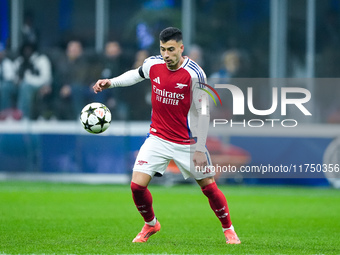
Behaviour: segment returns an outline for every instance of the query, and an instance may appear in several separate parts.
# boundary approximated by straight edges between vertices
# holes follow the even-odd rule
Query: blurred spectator
[[[120,88],[119,87],[112,90],[108,90],[108,93],[100,93],[92,95],[92,101],[101,102],[105,104],[110,109],[113,120],[149,120],[151,112],[151,94],[149,95],[151,88],[147,81],[143,81],[135,86]],[[107,78],[112,78],[118,76],[126,70],[131,68],[131,60],[129,65],[127,65],[119,43],[115,41],[106,42],[104,56],[100,57],[98,62],[95,66],[91,65],[91,69],[95,68],[96,77]],[[143,63],[145,59],[149,57],[149,52],[146,50],[140,50],[135,53],[134,61],[132,64],[133,69],[139,68]]]
[[[140,67],[143,63],[145,59],[149,57],[149,52],[146,50],[140,50],[136,52],[135,57],[135,58],[132,68],[136,68]]]
[[[103,79],[109,79],[117,76],[124,72],[126,65],[122,56],[122,50],[119,42],[115,41],[110,41],[105,44],[105,50],[103,56],[100,57],[98,62],[95,68],[95,75],[92,80],[95,80],[99,77]],[[101,102],[105,104],[110,110],[112,115],[112,119],[126,119],[126,110],[119,101],[120,101],[123,91],[118,88],[117,90],[109,90],[108,93],[104,93],[92,94],[92,101]]]
[[[324,16],[322,17],[321,22],[318,22],[317,33],[317,44],[316,44],[318,51],[321,51],[328,47],[338,47],[338,46],[340,42],[340,19],[338,11],[330,9],[330,10],[326,12]]]
[[[105,48],[105,55],[103,61],[104,68],[103,69],[101,75],[102,78],[111,78],[118,75],[122,72],[121,61],[121,55],[122,51],[119,43],[115,41],[111,41],[106,43]]]
[[[230,83],[232,78],[246,77],[247,73],[247,59],[245,54],[241,51],[236,49],[232,49],[227,51],[223,53],[222,58],[222,62],[221,67],[218,71],[214,73],[209,77],[208,81],[213,87],[216,84]],[[233,100],[230,93],[221,93],[220,96],[224,107],[219,106],[218,108],[213,110],[211,113],[212,118],[224,118],[228,119],[232,117],[231,113],[232,109],[232,104]],[[241,90],[245,90],[242,87]]]
[[[203,53],[201,47],[200,47],[197,45],[192,45],[190,48],[188,55],[189,58],[193,60],[202,67],[204,66]]]
[[[88,63],[83,53],[83,47],[80,41],[72,40],[68,42],[65,55],[61,57],[56,65],[56,74],[58,81],[57,81],[59,89],[58,92],[58,99],[56,103],[56,114],[59,119],[66,120],[76,119],[85,105],[86,99],[90,92],[89,85],[89,74]]]
[[[52,76],[51,63],[49,59],[46,55],[40,54],[37,50],[37,46],[35,43],[27,42],[22,45],[20,52],[20,56],[14,62],[16,70],[16,82],[19,87],[18,102],[17,104],[18,108],[22,113],[24,118],[31,118],[33,114],[33,108],[32,108],[38,94],[41,93],[43,94],[50,90],[52,80]]]
[[[6,51],[5,47],[1,42],[0,44],[0,101],[0,111],[14,107],[15,86],[14,84],[15,72],[13,63],[6,55]]]
[[[147,80],[145,80],[134,86],[123,88],[122,93],[121,101],[127,103],[122,107],[126,107],[127,117],[130,120],[149,120],[151,113],[151,87]],[[135,53],[134,63],[132,64],[132,68],[139,68],[143,63],[145,59],[149,57],[149,52],[146,50],[140,50]]]
[[[24,15],[24,19],[22,29],[21,28],[22,34],[22,39],[25,44],[25,42],[34,43],[38,43],[38,35],[37,31],[34,26],[34,15],[32,11],[26,11]]]
[[[234,77],[240,77],[244,76],[243,73],[245,71],[245,67],[244,62],[245,60],[240,51],[238,50],[232,49],[234,50],[229,50],[223,53],[222,58],[222,65],[220,69],[216,72],[211,75],[210,78],[213,78],[221,80],[225,82]]]

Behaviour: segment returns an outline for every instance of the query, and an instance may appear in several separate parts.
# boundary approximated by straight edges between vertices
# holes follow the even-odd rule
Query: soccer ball
[[[80,119],[81,122],[85,130],[89,132],[89,133],[98,134],[103,132],[110,126],[111,118],[111,113],[110,111],[104,104],[100,103],[90,103],[83,108],[81,112]]]

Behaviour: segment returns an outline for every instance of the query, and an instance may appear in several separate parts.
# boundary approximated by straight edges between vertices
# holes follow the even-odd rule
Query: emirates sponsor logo
[[[153,91],[156,95],[160,95],[158,96],[174,99],[178,99],[180,100],[184,99],[184,94],[182,93],[171,92],[166,90],[167,89],[158,89],[157,86],[153,85]]]
[[[157,86],[153,85],[153,91],[156,95],[156,100],[164,104],[173,105],[178,105],[181,99],[182,101],[185,97],[183,93],[179,93],[167,91],[166,89],[158,89]]]

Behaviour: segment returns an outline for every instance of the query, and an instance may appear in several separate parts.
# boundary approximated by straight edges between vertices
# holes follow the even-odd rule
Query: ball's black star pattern
[[[97,117],[98,118],[98,122],[95,124],[98,125],[98,123],[101,127],[101,129],[105,126],[103,125],[109,122],[107,120],[106,122],[105,116],[105,114],[103,118]]]
[[[87,118],[92,114],[93,114],[96,108],[92,108],[92,107],[91,105],[87,111],[86,109],[87,115],[88,113]]]
[[[84,128],[87,130],[91,130],[91,126],[88,122],[88,118],[85,123],[82,124],[84,124]]]

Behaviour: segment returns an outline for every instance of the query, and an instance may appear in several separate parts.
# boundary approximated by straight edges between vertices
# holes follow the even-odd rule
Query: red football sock
[[[209,202],[210,206],[216,215],[219,219],[221,223],[223,228],[229,228],[232,224],[229,213],[228,205],[225,197],[221,190],[218,188],[215,182],[212,183],[202,188],[203,193],[208,197]]]
[[[154,213],[152,205],[152,196],[150,192],[147,187],[139,185],[133,182],[131,182],[131,187],[133,199],[136,206],[141,215],[144,219],[145,222],[149,222],[153,220],[155,216]]]

